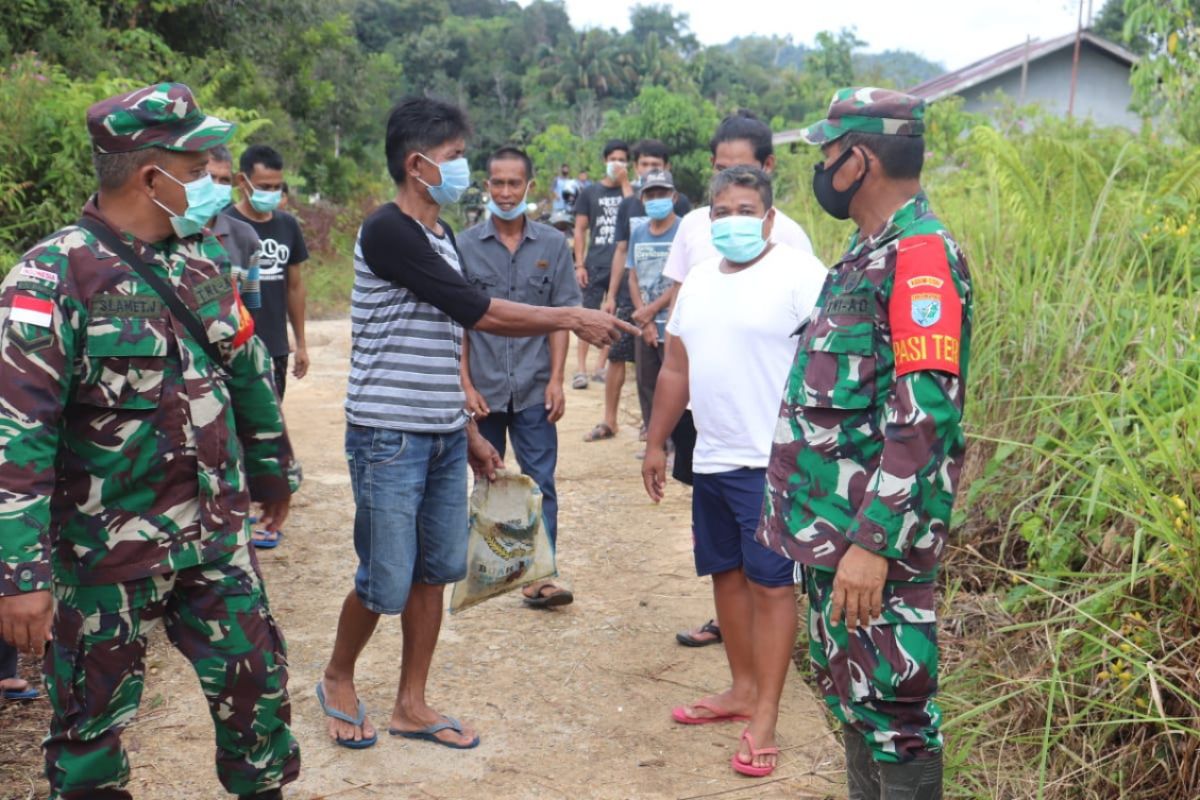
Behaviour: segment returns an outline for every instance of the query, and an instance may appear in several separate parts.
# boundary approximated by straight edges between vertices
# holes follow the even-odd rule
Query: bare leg
[[[356,716],[358,699],[354,683],[356,661],[376,628],[380,615],[364,607],[353,590],[345,598],[339,619],[333,652],[324,672],[322,683],[328,706],[352,717]],[[329,717],[327,726],[330,737],[335,739],[354,740],[368,739],[376,733],[373,727],[366,719],[361,727]]]
[[[791,663],[797,628],[797,612],[794,586],[768,587],[747,581],[753,601],[752,649],[757,701],[748,730],[756,748],[776,746],[776,728],[781,694]],[[761,767],[774,765],[777,761],[777,755],[763,754],[751,760],[747,744],[743,741],[739,748],[739,758],[745,763]]]
[[[616,362],[610,361],[607,368],[605,383],[605,405],[604,418],[605,422],[615,433],[618,429],[617,416],[620,397],[626,375],[626,366],[624,362]]]
[[[587,365],[587,354],[589,346],[588,342],[582,339],[577,337],[577,372],[588,376]]]
[[[390,721],[391,729],[401,731],[419,730],[440,721],[443,715],[427,706],[425,692],[430,668],[439,634],[443,610],[443,586],[414,583],[402,618],[403,639],[401,676],[397,698]],[[467,746],[477,734],[469,725],[464,724],[462,734],[448,729],[434,734],[441,740]]]
[[[724,692],[704,699],[727,714],[752,715],[756,709],[757,693],[755,681],[752,627],[753,617],[753,601],[750,588],[740,567],[736,569],[712,575],[716,608],[732,679],[732,686]],[[687,714],[698,717],[713,716],[713,713],[704,709],[687,708]]]

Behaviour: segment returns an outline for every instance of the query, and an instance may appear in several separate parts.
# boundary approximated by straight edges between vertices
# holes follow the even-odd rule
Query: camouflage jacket
[[[945,543],[965,448],[962,420],[972,317],[970,280],[964,256],[920,193],[898,210],[876,237],[863,240],[856,234],[846,255],[831,269],[810,320],[798,331],[798,351],[788,379],[769,464],[764,518],[759,540],[780,553],[815,568],[833,570],[851,543],[889,558],[889,581],[932,581]]]
[[[125,237],[136,253],[156,267],[197,315],[227,361],[222,374],[149,286],[84,229],[70,225],[27,251],[0,286],[0,596],[46,588],[52,581],[81,585],[120,582],[209,562],[247,544],[249,499],[268,501],[288,497],[293,458],[281,413],[268,377],[270,361],[230,283],[227,255],[209,232],[152,246]],[[93,197],[83,213],[104,223]]]

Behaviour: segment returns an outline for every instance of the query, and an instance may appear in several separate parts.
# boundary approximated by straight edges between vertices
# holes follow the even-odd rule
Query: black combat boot
[[[878,769],[881,792],[879,800],[942,800],[943,760],[941,752],[925,758],[918,758],[902,764],[892,763],[879,763]]]
[[[861,733],[848,725],[843,725],[843,734],[848,782],[848,800],[880,800],[881,794],[879,778],[879,766],[874,760],[870,749]]]

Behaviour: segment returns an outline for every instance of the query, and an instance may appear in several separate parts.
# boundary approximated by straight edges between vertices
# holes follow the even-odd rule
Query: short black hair
[[[635,163],[642,157],[648,157],[661,159],[667,165],[670,161],[670,155],[668,147],[662,142],[656,139],[643,139],[634,146],[633,159]]]
[[[602,156],[605,160],[614,152],[618,150],[624,150],[628,158],[630,149],[627,143],[621,139],[610,139],[605,144],[603,150]]]
[[[735,186],[753,189],[758,193],[764,205],[764,209],[769,210],[773,205],[773,188],[771,177],[764,171],[756,167],[745,165],[739,165],[721,171],[714,177],[710,185],[710,198],[715,202],[716,198],[727,189]]]
[[[219,163],[227,163],[232,164],[232,154],[226,145],[215,145],[207,150],[209,160]]]
[[[410,96],[403,99],[392,108],[387,119],[385,149],[388,171],[396,184],[402,184],[405,180],[404,163],[410,153],[434,147],[456,138],[467,138],[471,132],[470,122],[462,108],[448,102],[422,96]]]
[[[268,145],[256,144],[249,147],[243,152],[239,160],[239,169],[245,176],[250,176],[253,172],[256,165],[263,165],[266,169],[277,170],[284,170],[284,163],[282,155],[276,150]]]
[[[718,145],[727,142],[745,140],[753,147],[755,159],[761,164],[765,164],[767,158],[773,154],[773,136],[769,127],[750,111],[740,108],[738,111],[724,118],[717,128],[710,142],[711,153],[715,157]]]
[[[492,153],[488,158],[486,164],[486,169],[490,178],[490,170],[492,163],[498,160],[518,160],[524,163],[526,180],[533,180],[534,172],[533,162],[526,152],[514,146],[508,145],[499,148]]]
[[[864,147],[874,155],[887,176],[896,180],[915,179],[920,177],[924,162],[925,143],[923,136],[888,135],[875,133],[850,132],[841,137],[843,151],[856,146]]]

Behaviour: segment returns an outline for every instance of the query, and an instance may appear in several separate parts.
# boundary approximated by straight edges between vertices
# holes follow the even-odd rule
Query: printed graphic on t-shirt
[[[623,198],[619,195],[616,196],[602,196],[595,199],[600,210],[593,223],[593,234],[592,247],[601,248],[611,246],[615,240],[617,211]]]
[[[289,261],[291,250],[290,246],[273,238],[263,238],[261,244],[260,261],[261,281],[285,281],[285,269]]]

